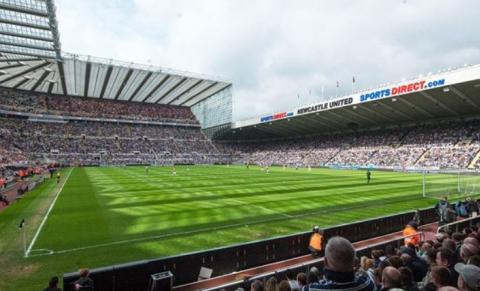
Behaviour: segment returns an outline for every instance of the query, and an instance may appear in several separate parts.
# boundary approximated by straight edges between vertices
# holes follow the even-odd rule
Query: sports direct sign
[[[375,100],[384,98],[391,97],[434,88],[438,87],[445,86],[446,82],[445,78],[433,80],[417,80],[409,83],[397,85],[387,88],[380,89],[363,94],[358,94],[345,98],[332,100],[328,102],[319,103],[309,106],[299,108],[294,112],[283,112],[261,117],[260,120],[261,123],[273,121],[291,117],[295,115],[300,115],[333,109]]]
[[[370,90],[364,92],[360,92],[331,100],[318,102],[292,110],[264,116],[252,118],[247,120],[237,121],[232,125],[232,128],[240,128],[272,121],[291,118],[297,116],[315,113],[328,110],[334,110],[339,108],[352,106],[365,103],[372,101],[386,99],[408,94],[417,93],[422,91],[474,81],[480,81],[480,65],[475,65],[443,72],[436,75],[429,75],[428,77],[411,80]]]
[[[373,100],[400,95],[417,91],[421,91],[421,90],[444,86],[445,84],[445,79],[437,79],[439,80],[429,81],[423,80],[417,81],[403,85],[395,86],[390,88],[379,90],[364,94],[360,95],[360,102],[363,102]]]
[[[283,119],[289,117],[291,117],[295,114],[292,112],[284,112],[280,113],[276,113],[272,115],[261,117],[260,121],[263,123],[263,122],[267,122],[275,120]]]

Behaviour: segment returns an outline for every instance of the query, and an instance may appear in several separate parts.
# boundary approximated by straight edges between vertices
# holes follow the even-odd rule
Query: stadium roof
[[[224,81],[219,78],[213,78],[203,75],[163,68],[66,53],[61,52],[54,5],[52,0],[0,0],[0,86],[34,92],[139,102],[188,106],[192,106],[230,86],[230,82]]]
[[[60,58],[60,45],[56,19],[55,14],[55,7],[52,0],[0,0],[0,51],[19,54],[36,57],[53,58]]]
[[[36,92],[66,95],[151,103],[191,106],[228,87],[231,83],[224,81],[213,80],[202,76],[184,72],[178,72],[173,70],[97,58],[63,53],[62,60],[39,58],[6,53],[0,53],[0,86]]]
[[[378,129],[419,123],[434,120],[456,119],[480,116],[480,65],[476,65],[442,72],[397,83],[387,84],[375,89],[368,89],[346,96],[305,106],[289,111],[276,113],[252,119],[235,122],[230,130],[225,130],[216,138],[230,140],[273,138],[285,138],[297,136],[337,132],[349,132],[368,129]]]

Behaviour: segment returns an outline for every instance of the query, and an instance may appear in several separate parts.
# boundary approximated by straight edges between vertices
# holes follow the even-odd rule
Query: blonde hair
[[[366,256],[362,256],[360,260],[360,265],[362,269],[366,271],[367,270],[374,267],[374,260]]]
[[[89,270],[87,268],[83,268],[79,270],[80,277],[87,277],[89,274]]]

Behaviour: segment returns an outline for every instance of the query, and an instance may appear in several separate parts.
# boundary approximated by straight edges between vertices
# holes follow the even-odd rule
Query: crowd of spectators
[[[117,163],[137,163],[155,160],[155,155],[166,156],[170,159],[185,162],[213,163],[224,162],[246,163],[262,165],[309,166],[349,166],[403,169],[415,167],[420,168],[467,168],[480,151],[480,135],[477,128],[468,123],[461,127],[458,123],[437,125],[434,133],[428,133],[432,128],[424,125],[410,128],[369,132],[315,136],[284,140],[253,142],[214,143],[203,135],[198,127],[133,124],[92,121],[72,121],[64,123],[35,122],[24,119],[9,117],[0,117],[1,126],[0,133],[0,164],[27,162],[34,156],[38,158],[45,156],[63,155],[63,160],[69,160],[85,161],[90,160],[86,164],[97,163],[101,153],[102,161]],[[91,155],[88,157],[78,159],[78,155]],[[164,158],[158,158],[158,163],[163,164]],[[118,155],[131,155],[126,158]]]
[[[67,97],[35,93],[35,94],[8,89],[0,88],[0,109],[20,112],[80,117],[104,118],[170,122],[177,122],[192,124],[198,124],[196,118],[188,107],[165,105],[149,104],[130,102],[125,102],[102,99],[71,97]]]
[[[399,129],[387,129],[368,132],[349,133],[338,135],[311,136],[293,139],[247,142],[236,142],[220,143],[218,147],[231,154],[235,162],[264,165],[311,166],[333,166],[374,167],[394,169],[425,168],[466,169],[478,154],[480,150],[480,129],[478,129],[478,120],[465,122],[452,122],[436,124],[425,124]],[[480,160],[475,165],[480,168]]]
[[[422,159],[418,161],[417,165],[420,167],[431,167],[450,168],[454,167],[459,168],[467,168],[471,162],[478,152],[480,148],[479,146],[461,145],[463,146],[432,146],[425,154]]]
[[[377,290],[422,291],[448,290],[475,291],[480,290],[480,232],[478,226],[466,227],[462,232],[443,231],[439,232],[434,240],[420,241],[418,245],[409,244],[400,248],[396,248],[392,245],[388,245],[383,249],[373,249],[370,256],[356,257],[354,248],[349,241],[341,237],[333,237],[328,240],[325,251],[323,272],[314,266],[306,273],[300,273],[296,274],[289,270],[286,271],[285,278],[279,282],[276,276],[252,282],[249,290],[296,290],[301,291],[334,290],[369,291]]]
[[[351,135],[338,135],[333,135],[318,137],[308,137],[297,139],[280,140],[261,142],[216,143],[217,148],[231,155],[234,160],[239,163],[244,163],[264,165],[278,165],[295,166],[299,165],[308,166],[317,166],[324,165],[353,141]]]
[[[0,134],[5,137],[0,140],[0,161],[5,164],[27,160],[36,161],[47,159],[57,161],[63,164],[80,164],[84,165],[99,164],[136,164],[209,163],[219,162],[223,155],[215,147],[210,140],[206,138],[197,126],[174,126],[150,125],[83,121],[63,123],[51,123],[31,121],[27,119],[12,117],[1,117],[2,128]]]
[[[387,287],[394,288],[400,288],[404,290],[437,290],[442,287],[450,286],[464,290],[479,290],[480,286],[480,256],[478,227],[467,228],[461,233],[453,233],[452,231],[440,232],[436,239],[422,242],[417,246],[411,245],[392,251],[391,247],[387,250],[372,250],[372,258],[362,258],[365,264],[360,266],[359,270],[373,275],[377,282],[385,282],[386,268],[390,267],[389,270],[392,274],[396,273],[397,280],[390,281]],[[476,270],[476,274],[465,274],[466,269]],[[393,277],[387,274],[388,280]]]
[[[27,164],[34,159],[60,159],[67,163],[91,164],[106,163],[120,164],[127,163],[150,163],[165,164],[166,158],[172,163],[233,163],[256,164],[263,166],[277,165],[295,167],[316,167],[320,166],[343,167],[375,167],[391,169],[434,168],[462,169],[473,166],[480,168],[480,159],[474,162],[480,150],[480,120],[415,125],[409,127],[302,137],[261,141],[212,142],[201,133],[198,122],[190,109],[186,107],[138,103],[36,94],[0,88],[0,109],[24,112],[69,116],[114,118],[124,120],[175,121],[186,126],[178,126],[100,121],[35,121],[5,116],[0,118],[0,165]]]

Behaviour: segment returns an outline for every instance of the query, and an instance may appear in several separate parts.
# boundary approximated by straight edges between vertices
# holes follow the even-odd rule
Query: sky
[[[351,93],[353,76],[355,79],[354,89],[372,88],[388,82],[411,78],[448,68],[480,63],[480,23],[479,18],[480,0],[363,0],[359,1],[335,0],[164,0],[55,0],[62,50],[68,52],[152,65],[220,77],[233,83],[233,119],[239,120],[287,110],[333,97]]]

